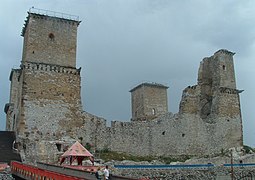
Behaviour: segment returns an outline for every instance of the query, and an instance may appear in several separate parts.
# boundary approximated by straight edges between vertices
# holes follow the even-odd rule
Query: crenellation
[[[240,90],[230,88],[224,87],[220,87],[220,91],[221,93],[234,94],[239,94],[240,92]]]
[[[61,73],[65,73],[69,74],[80,75],[81,68],[77,69],[75,68],[62,66],[56,65],[47,64],[43,63],[26,62],[21,65],[21,69],[36,70],[43,71],[47,71]]]

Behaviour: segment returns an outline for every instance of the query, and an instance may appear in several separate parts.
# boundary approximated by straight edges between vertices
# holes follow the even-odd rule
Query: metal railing
[[[72,20],[77,21],[79,21],[79,16],[67,14],[65,13],[57,12],[48,10],[40,9],[32,7],[32,8],[29,9],[29,13],[33,13],[43,15],[55,17],[60,18]]]
[[[203,169],[204,168],[208,168],[215,167],[215,165],[213,164],[193,164],[187,165],[189,164],[185,164],[181,165],[114,165],[115,168],[122,169],[171,169],[188,168],[199,168]]]

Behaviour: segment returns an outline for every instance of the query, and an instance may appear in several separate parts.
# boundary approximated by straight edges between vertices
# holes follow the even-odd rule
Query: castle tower
[[[236,116],[240,116],[240,106],[239,97],[238,93],[241,92],[236,89],[236,82],[235,77],[233,57],[234,53],[227,50],[222,49],[214,53],[214,55],[208,58],[204,58],[200,65],[198,76],[198,84],[201,89],[200,104],[200,114],[203,119],[213,114],[217,114],[217,116],[225,116],[226,114],[231,117]]]
[[[168,87],[161,84],[153,83],[143,83],[139,85],[130,90],[131,94],[132,115],[132,120],[146,120],[153,119],[168,112],[167,93],[167,91]]]
[[[57,13],[54,13],[55,16],[49,16],[44,14],[49,14],[53,12],[46,11],[42,13],[37,13],[37,9],[30,9],[34,11],[30,11],[21,34],[24,38],[22,64],[30,62],[35,63],[42,63],[76,68],[76,52],[77,32],[77,28],[80,22],[76,16],[69,15],[63,14],[59,14],[59,18]],[[68,18],[62,18],[66,16]]]
[[[72,137],[73,129],[80,127],[83,123],[81,114],[82,112],[82,107],[80,93],[80,68],[76,70],[76,50],[77,28],[80,22],[77,17],[69,15],[36,9],[32,9],[28,12],[28,16],[23,29],[22,34],[24,38],[23,54],[20,69],[13,69],[10,76],[11,85],[10,102],[6,104],[5,109],[7,116],[7,125],[6,129],[16,131],[21,146],[27,155],[27,160],[37,159],[39,155],[32,152],[33,151],[40,153],[41,159],[44,159],[45,149],[40,146],[46,146],[41,144],[44,140],[50,141],[60,139],[64,137]],[[33,158],[31,155],[37,156]],[[41,141],[37,142],[38,138]]]
[[[204,59],[200,64],[199,72],[198,77],[198,85],[204,86],[207,85],[215,88],[224,87],[235,89],[236,85],[234,69],[233,55],[236,54],[229,51],[222,49],[216,52],[215,52],[213,56],[208,58],[204,58]]]

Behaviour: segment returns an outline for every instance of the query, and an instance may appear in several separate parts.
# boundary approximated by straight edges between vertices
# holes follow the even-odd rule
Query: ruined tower
[[[204,123],[205,126],[209,127],[208,131],[210,135],[207,140],[213,146],[217,147],[217,144],[221,144],[222,147],[235,147],[242,146],[243,142],[242,121],[240,103],[239,94],[243,91],[236,89],[236,84],[233,57],[234,53],[224,49],[215,52],[213,56],[204,58],[201,62],[198,73],[198,81],[197,85],[187,87],[183,92],[179,113],[182,114],[191,116],[192,114],[200,117]]]
[[[46,154],[39,151],[46,148],[41,148],[43,140],[58,140],[66,136],[72,138],[72,129],[81,126],[82,121],[81,116],[82,108],[80,94],[80,69],[76,69],[76,52],[77,28],[80,22],[76,16],[57,13],[50,15],[53,12],[39,10],[37,13],[37,9],[32,9],[28,12],[28,16],[22,31],[22,36],[24,37],[23,54],[20,69],[13,69],[10,76],[11,86],[11,92],[10,101],[6,106],[5,110],[7,114],[7,130],[15,130],[26,154],[31,155],[34,148],[39,152],[37,153]]]
[[[161,84],[155,83],[143,83],[139,85],[130,90],[131,94],[132,115],[132,120],[148,120],[153,119],[159,116],[168,112],[167,93],[167,91],[168,87]]]
[[[205,118],[212,115],[223,116],[240,116],[240,106],[239,97],[238,93],[241,92],[236,89],[236,83],[235,78],[233,57],[234,53],[226,50],[218,50],[213,56],[208,58],[204,58],[200,65],[198,76],[198,84],[201,89],[201,96],[199,101],[200,109],[199,107],[201,117]]]
[[[197,85],[187,87],[184,91],[183,95],[183,99],[180,105],[180,112],[198,114],[204,119],[216,116],[223,116],[227,115],[232,117],[235,116],[241,116],[239,97],[239,93],[243,91],[241,91],[236,89],[236,84],[234,67],[233,56],[235,54],[227,50],[222,49],[216,52],[215,52],[213,56],[204,58],[203,61],[201,61],[198,73],[198,81]],[[185,102],[185,104],[182,103]]]

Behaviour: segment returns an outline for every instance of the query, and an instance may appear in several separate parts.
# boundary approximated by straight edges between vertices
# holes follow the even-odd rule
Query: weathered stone
[[[149,87],[146,92],[146,101],[141,101],[134,95],[134,104],[142,102],[143,109],[136,117],[136,112],[132,112],[132,117],[138,118],[142,117],[141,121],[122,122],[112,121],[111,126],[107,127],[106,120],[83,111],[81,102],[80,87],[80,69],[76,69],[76,35],[79,22],[65,19],[37,14],[29,13],[27,23],[23,32],[24,40],[23,56],[20,69],[13,69],[10,76],[11,84],[10,102],[6,106],[5,110],[7,117],[6,129],[17,132],[17,140],[23,160],[32,163],[38,161],[57,162],[60,154],[78,139],[85,145],[90,145],[92,153],[99,149],[106,149],[141,156],[170,156],[219,154],[224,150],[234,147],[239,147],[243,146],[242,123],[239,96],[239,92],[236,88],[233,59],[233,53],[226,50],[221,50],[215,53],[212,57],[206,58],[200,63],[197,85],[187,87],[183,92],[179,112],[175,114],[167,112],[167,103],[166,86],[161,89]],[[132,109],[137,112],[137,107]]]

